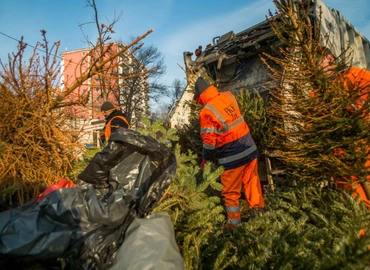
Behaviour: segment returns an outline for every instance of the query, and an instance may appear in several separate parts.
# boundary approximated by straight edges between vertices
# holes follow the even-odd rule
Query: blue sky
[[[112,36],[114,40],[126,42],[132,36],[138,36],[151,29],[155,31],[144,40],[145,44],[156,46],[165,56],[167,68],[167,73],[163,78],[164,84],[171,85],[175,78],[184,78],[185,74],[177,65],[183,66],[183,51],[194,51],[200,44],[204,47],[211,42],[213,37],[221,35],[232,30],[237,33],[265,19],[269,9],[275,10],[272,0],[164,0],[157,1],[149,0],[96,0],[99,12],[100,22],[106,23],[107,19],[112,20],[115,13],[122,11],[122,16],[115,28],[116,33]],[[0,0],[0,16],[1,20],[0,29],[0,58],[6,61],[7,54],[16,50],[17,42],[1,34],[3,33],[17,39],[23,36],[28,44],[35,45],[37,41],[41,39],[40,30],[45,28],[49,42],[61,41],[60,52],[87,47],[78,24],[92,21],[92,9],[86,8],[84,0]],[[337,10],[366,37],[370,40],[370,0],[324,0],[326,5]],[[84,27],[85,32],[92,38],[96,36],[94,27]]]

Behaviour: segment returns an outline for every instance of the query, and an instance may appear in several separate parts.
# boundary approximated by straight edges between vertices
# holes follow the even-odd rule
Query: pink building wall
[[[76,100],[80,98],[84,95],[89,95],[87,106],[82,106],[76,105],[72,107],[70,113],[72,117],[88,119],[99,119],[103,121],[104,117],[100,111],[100,107],[103,102],[103,98],[101,96],[100,84],[97,76],[87,80],[67,97],[68,100]],[[90,61],[88,54],[88,49],[81,49],[63,53],[63,62],[62,79],[63,87],[71,86],[82,73],[89,69]],[[111,79],[105,79],[107,87],[113,88],[113,91],[118,91],[115,80]],[[118,103],[112,92],[108,95],[108,100],[112,102],[116,105],[118,105]],[[113,45],[110,50],[114,52],[118,49],[117,45]]]

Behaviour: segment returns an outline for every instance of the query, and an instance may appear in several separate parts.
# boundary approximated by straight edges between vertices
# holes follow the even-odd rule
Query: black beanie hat
[[[209,82],[204,79],[203,77],[199,77],[195,83],[195,93],[193,99],[196,100],[200,95],[203,92],[210,86]]]
[[[102,104],[101,109],[101,111],[108,111],[116,108],[115,107],[111,102],[107,101],[106,101]]]

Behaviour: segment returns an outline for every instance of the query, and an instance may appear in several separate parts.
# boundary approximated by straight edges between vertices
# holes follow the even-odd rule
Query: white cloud
[[[251,4],[249,4],[233,12],[225,14],[213,14],[210,19],[201,19],[192,21],[191,24],[186,24],[183,28],[176,30],[159,44],[159,46],[166,55],[167,72],[165,80],[170,85],[175,78],[184,78],[185,74],[178,65],[184,66],[183,61],[183,51],[194,51],[200,44],[204,48],[207,44],[211,43],[213,38],[231,31],[238,33],[264,20],[265,19],[269,9],[274,11],[275,7],[271,0],[258,0]]]
[[[200,19],[186,25],[181,29],[176,30],[173,34],[167,37],[161,45],[161,48],[168,54],[172,56],[177,56],[182,55],[182,51],[193,50],[199,45],[205,46],[211,42],[213,37],[221,35],[230,31],[237,33],[252,26],[257,23],[264,20],[269,8],[275,8],[271,0],[260,0],[246,6],[232,13],[212,16],[212,18],[207,20]]]

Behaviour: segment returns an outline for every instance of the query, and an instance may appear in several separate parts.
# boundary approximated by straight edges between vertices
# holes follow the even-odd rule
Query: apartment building
[[[107,99],[126,112],[133,128],[137,126],[138,122],[141,117],[149,115],[149,87],[147,74],[132,78],[132,75],[137,74],[145,70],[145,66],[143,66],[139,59],[127,49],[124,53],[107,64],[107,71],[103,74],[99,74],[87,80],[70,94],[66,99],[73,100],[78,100],[82,97],[87,98],[87,104],[83,105],[75,105],[68,109],[67,113],[71,120],[71,127],[82,130],[81,142],[89,146],[99,146],[99,134],[104,126],[104,117],[100,110],[101,105],[104,101],[102,92],[108,92]],[[62,52],[62,70],[61,83],[63,90],[72,85],[83,73],[89,70],[97,59],[94,55],[98,53],[92,51],[88,48]],[[124,47],[124,43],[118,42],[105,45],[103,59],[112,54],[116,53]]]

